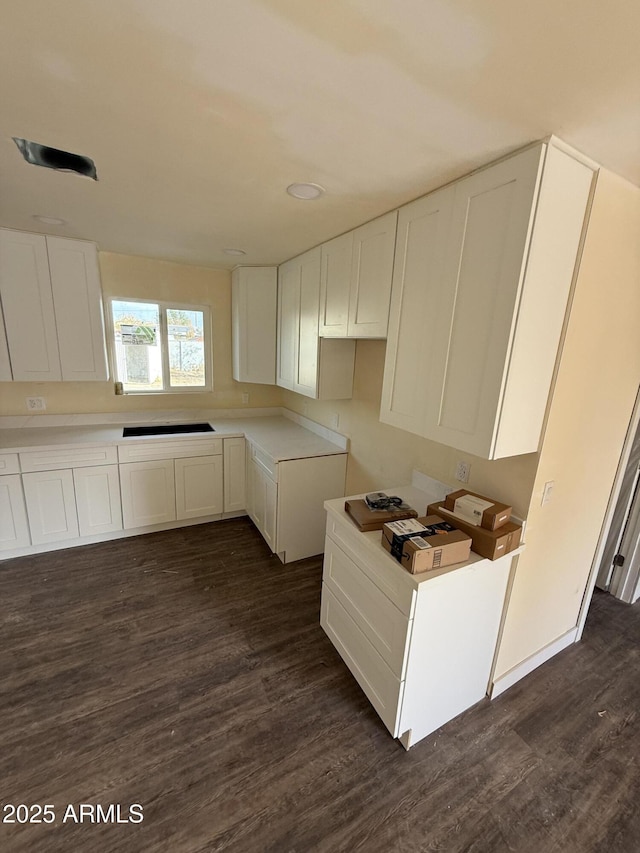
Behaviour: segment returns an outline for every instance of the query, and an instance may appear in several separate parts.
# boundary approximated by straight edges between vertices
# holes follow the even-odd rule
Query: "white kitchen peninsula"
[[[321,625],[392,735],[408,748],[487,695],[511,567],[520,549],[492,562],[471,552],[469,561],[412,576],[382,547],[380,531],[361,533],[344,510],[345,499],[326,501],[327,519],[321,614]],[[450,489],[416,472],[413,485],[384,490],[402,496],[422,517],[428,504],[441,499]]]

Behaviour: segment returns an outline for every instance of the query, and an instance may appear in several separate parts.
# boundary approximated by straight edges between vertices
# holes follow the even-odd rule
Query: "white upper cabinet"
[[[454,188],[450,186],[404,206],[399,212],[397,238],[398,248],[395,258],[392,294],[389,321],[389,333],[384,371],[381,420],[416,434],[423,434],[428,411],[429,395],[425,391],[429,386],[429,371],[435,355],[435,306],[439,305],[446,255],[446,243],[453,208]]]
[[[321,246],[321,280],[320,303],[320,335],[326,337],[348,337],[350,284],[353,250],[353,230],[333,239]]]
[[[235,381],[276,385],[276,324],[277,302],[277,267],[239,267],[232,272],[232,305],[233,377]]]
[[[0,291],[13,377],[17,381],[60,381],[62,377],[48,259],[45,236],[2,229],[0,233]]]
[[[355,355],[355,342],[346,340],[322,341],[319,336],[319,309],[321,250],[317,247],[279,266],[278,296],[277,385],[312,398],[331,399],[351,398]]]
[[[393,211],[356,229],[353,235],[353,253],[350,290],[348,336],[359,338],[385,338],[387,334],[388,319],[398,212]]]
[[[46,239],[62,375],[63,381],[106,381],[109,377],[106,352],[100,278],[96,245],[88,242],[48,236]]]
[[[373,338],[386,338],[396,235],[397,211],[393,211],[321,246],[320,335],[324,337]]]
[[[12,376],[15,381],[75,381],[108,380],[108,373],[96,246],[87,242],[0,229],[0,290]]]
[[[382,393],[381,420],[449,446],[489,459],[537,451],[593,176],[593,169],[552,145],[537,145],[400,209],[389,336]]]

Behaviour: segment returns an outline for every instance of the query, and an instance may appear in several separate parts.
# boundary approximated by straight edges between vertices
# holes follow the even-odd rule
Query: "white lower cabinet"
[[[23,490],[20,474],[0,475],[0,551],[9,551],[20,548],[28,547],[31,543]]]
[[[175,468],[176,518],[181,520],[223,513],[223,459],[222,455],[175,459]]]
[[[174,462],[173,458],[160,460],[127,463],[119,465],[124,529],[138,528],[176,520],[176,504]]]
[[[224,466],[224,512],[238,512],[246,509],[246,472],[245,449],[245,438],[240,437],[224,439],[223,444]]]
[[[361,534],[344,513],[342,502],[328,512],[321,611],[321,625],[392,735],[401,739],[406,749],[483,698],[487,694],[512,558],[511,554],[493,562],[475,557],[468,564],[413,576],[404,569],[380,546],[380,533]]]
[[[73,470],[73,475],[80,536],[88,536],[119,531],[123,529],[118,468],[116,464],[78,468]]]
[[[79,537],[79,532],[72,469],[58,470],[27,473],[23,474],[23,483],[32,541],[34,545],[48,544]]]
[[[347,453],[326,456],[276,461],[247,441],[247,511],[271,549],[285,563],[322,553],[324,546],[324,501],[344,495]]]
[[[278,486],[254,460],[251,464],[252,500],[252,518],[271,550],[275,552],[277,547],[276,532],[276,521]]]

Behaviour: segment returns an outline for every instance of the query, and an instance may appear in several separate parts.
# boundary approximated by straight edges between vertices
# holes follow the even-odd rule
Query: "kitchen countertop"
[[[469,558],[464,562],[453,564],[434,570],[413,574],[401,566],[382,545],[381,530],[364,532],[360,531],[344,508],[346,500],[365,498],[363,494],[325,501],[324,506],[327,512],[352,527],[354,532],[358,534],[362,554],[369,554],[373,560],[379,560],[382,555],[389,572],[395,574],[402,582],[416,587],[425,582],[434,580],[456,570],[468,567],[480,562],[492,562],[471,550]],[[403,498],[421,517],[426,515],[426,508],[429,504],[439,502],[453,489],[449,486],[414,470],[412,484],[379,489],[389,495],[397,495]],[[524,542],[520,547],[498,559],[512,559],[524,550]]]
[[[123,424],[102,424],[83,426],[58,426],[32,427],[17,429],[0,429],[0,452],[26,452],[30,451],[68,448],[80,444],[93,446],[116,445],[126,445],[135,442],[152,443],[160,441],[217,438],[245,437],[256,445],[275,461],[346,453],[346,439],[334,432],[336,441],[329,440],[311,429],[285,416],[268,416],[264,417],[201,419],[184,418],[181,422],[201,422],[206,419],[214,429],[213,433],[186,433],[174,435],[123,437],[122,430],[127,418],[123,418]],[[156,425],[172,421],[158,421],[150,415],[148,423]],[[324,432],[331,435],[330,431],[320,428]]]

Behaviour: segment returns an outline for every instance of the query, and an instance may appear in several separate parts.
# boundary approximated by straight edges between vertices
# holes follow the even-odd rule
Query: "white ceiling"
[[[640,2],[632,0],[300,0],[3,0],[0,33],[0,225],[96,240],[101,249],[228,268],[238,261],[222,253],[225,247],[243,247],[246,263],[277,263],[531,141],[554,133],[614,172],[640,185]],[[26,164],[11,139],[14,135],[94,158],[99,182]],[[285,194],[287,184],[306,180],[326,186],[327,194],[316,202],[296,201]],[[32,217],[38,214],[65,218],[66,226],[40,226]]]

